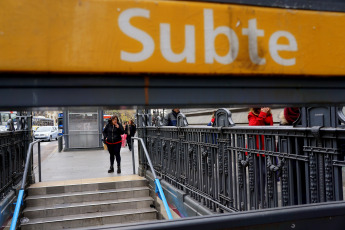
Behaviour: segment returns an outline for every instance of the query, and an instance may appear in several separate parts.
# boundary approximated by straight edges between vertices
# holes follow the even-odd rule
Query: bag
[[[103,143],[104,150],[108,150],[107,146],[108,145]]]
[[[120,146],[125,147],[126,143],[127,134],[123,134],[122,136],[121,134],[122,140],[122,145]]]

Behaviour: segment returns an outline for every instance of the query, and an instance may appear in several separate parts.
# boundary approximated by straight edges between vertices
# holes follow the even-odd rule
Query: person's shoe
[[[121,172],[121,166],[119,164],[117,167],[117,173],[120,174]]]
[[[108,173],[113,173],[114,171],[114,167],[112,166],[110,166],[110,170],[109,168]]]

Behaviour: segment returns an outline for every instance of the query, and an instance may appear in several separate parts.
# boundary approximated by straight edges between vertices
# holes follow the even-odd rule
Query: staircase
[[[30,220],[26,223],[21,224],[21,230],[40,230],[48,229],[50,230],[71,228],[86,229],[91,226],[115,226],[120,224],[153,220],[157,219],[157,211],[149,206],[153,205],[153,200],[149,195],[149,190],[146,179],[135,175],[131,176],[111,177],[106,178],[56,182],[43,182],[35,184],[29,187],[28,196],[25,201],[26,207],[23,212],[23,216]]]

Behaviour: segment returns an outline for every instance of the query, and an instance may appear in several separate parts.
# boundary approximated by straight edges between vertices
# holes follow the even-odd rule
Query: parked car
[[[58,131],[57,127],[53,126],[41,126],[35,131],[34,136],[35,139],[38,139],[50,141],[54,139],[56,139],[57,141],[58,135]]]
[[[0,132],[2,132],[7,131],[7,127],[2,125],[0,127]]]

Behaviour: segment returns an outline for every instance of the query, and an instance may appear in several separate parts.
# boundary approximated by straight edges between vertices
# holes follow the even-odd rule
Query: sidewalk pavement
[[[42,178],[42,182],[49,181],[59,181],[79,179],[96,178],[110,177],[128,175],[133,175],[132,152],[129,151],[128,147],[125,147],[121,149],[121,174],[116,174],[116,167],[114,173],[107,173],[110,165],[110,159],[108,150],[88,150],[80,151],[58,152],[59,151],[54,152],[42,162],[42,167],[41,172]],[[136,175],[138,172],[138,154],[137,141],[134,142],[135,156],[135,165]],[[38,166],[35,169],[35,181],[39,183],[38,176]],[[116,159],[114,165],[116,166]]]

